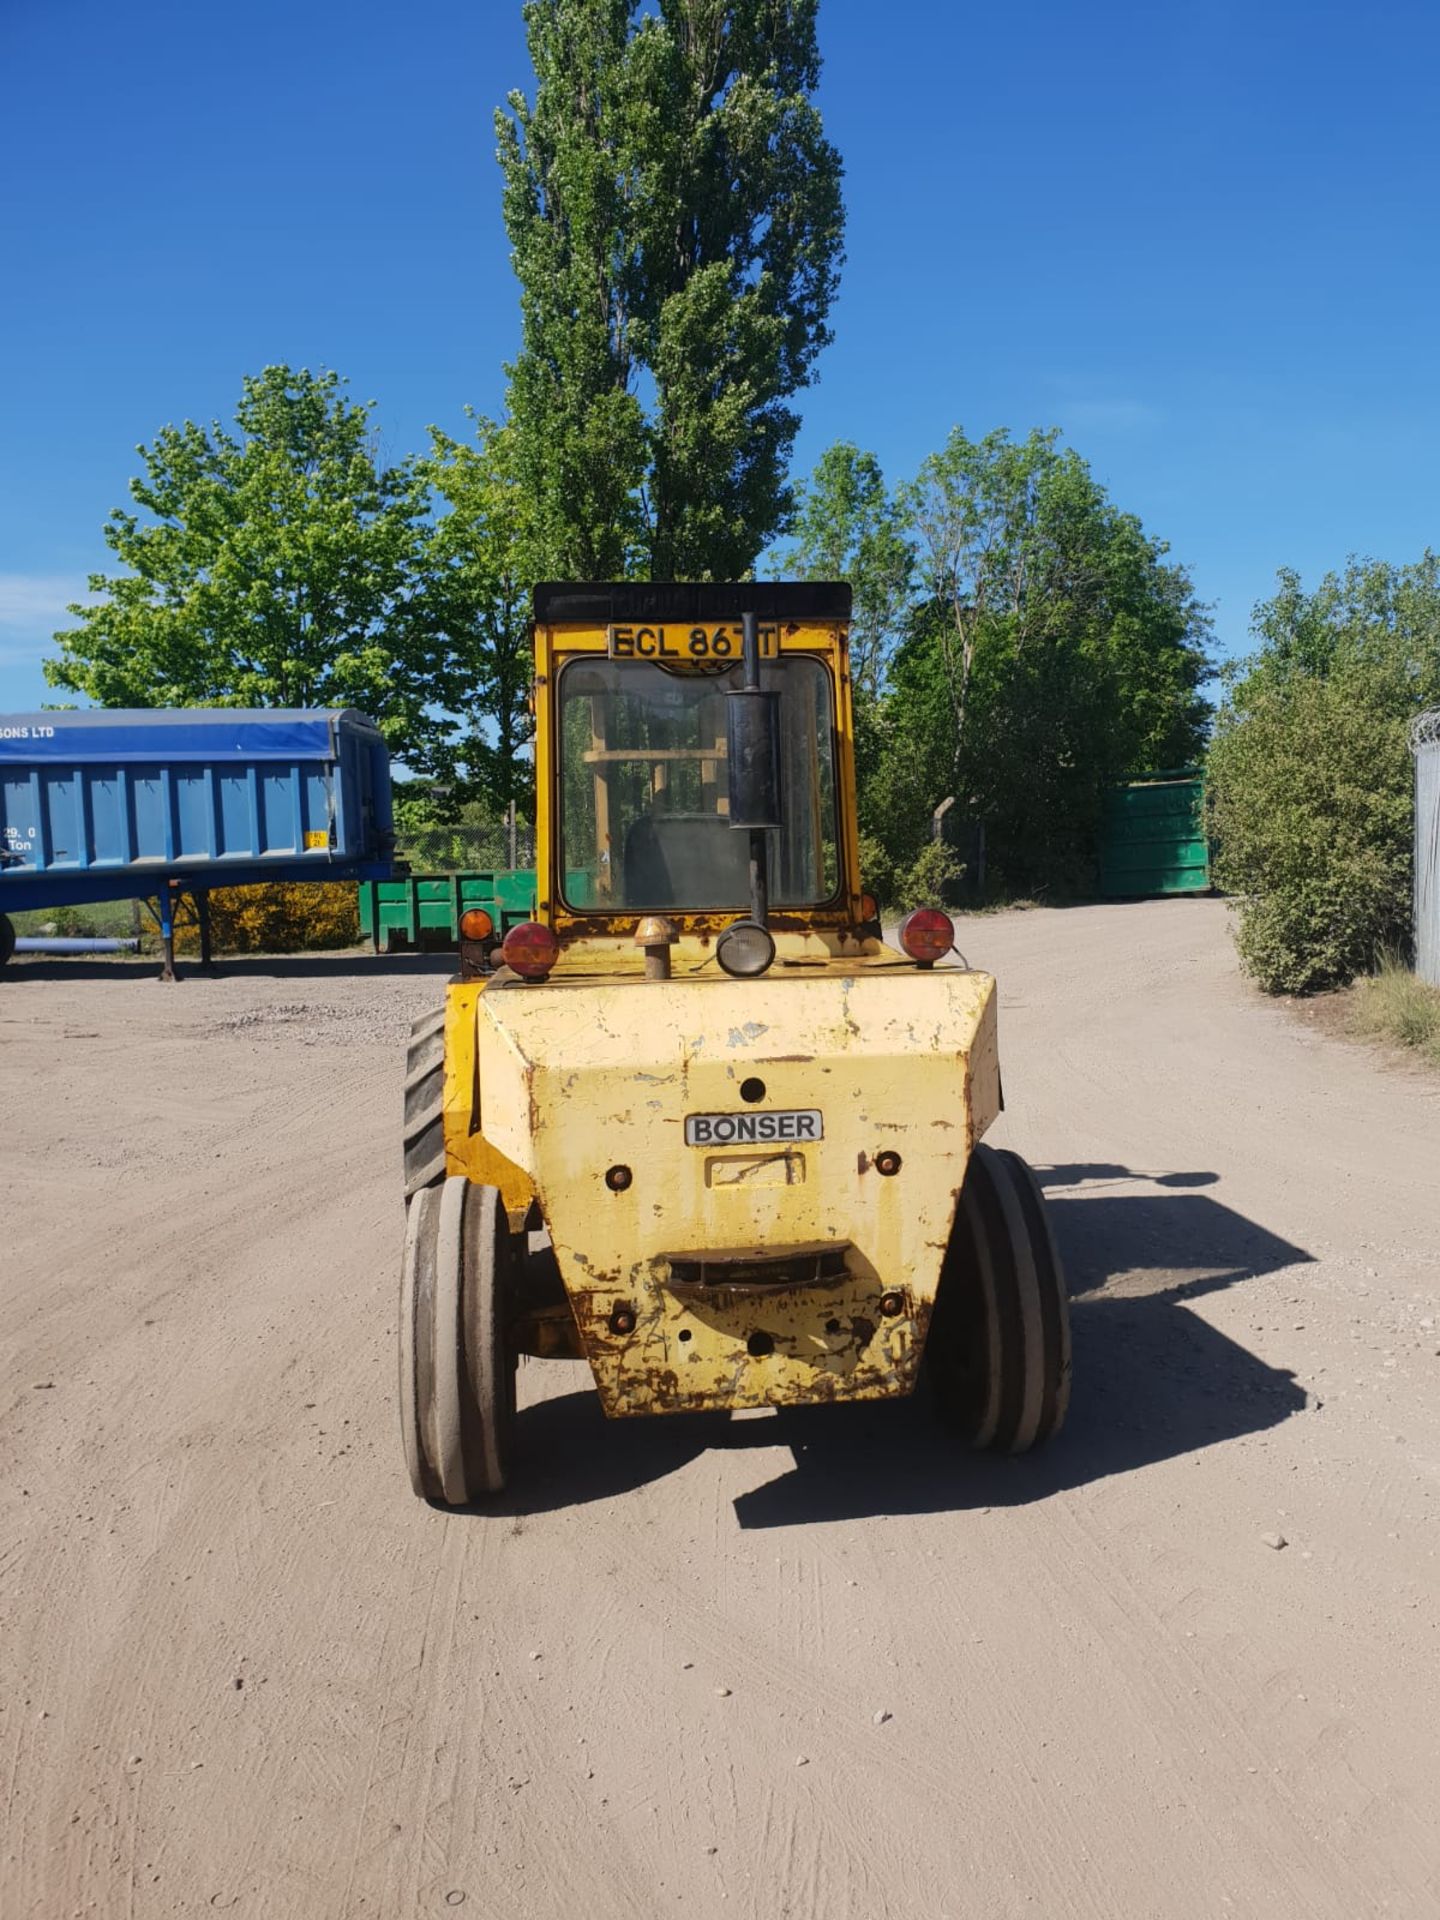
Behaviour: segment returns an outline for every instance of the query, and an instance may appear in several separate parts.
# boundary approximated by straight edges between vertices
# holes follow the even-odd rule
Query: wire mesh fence
[[[1440,987],[1440,709],[1420,715],[1412,725],[1411,742],[1415,760],[1415,888],[1414,900],[1416,971],[1423,980]]]
[[[483,872],[535,866],[535,828],[523,822],[509,823],[502,820],[485,824],[461,823],[404,830],[397,835],[397,855],[416,873]]]

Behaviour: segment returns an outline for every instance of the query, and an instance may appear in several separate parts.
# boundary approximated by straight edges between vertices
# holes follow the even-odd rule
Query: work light
[[[720,934],[716,947],[716,957],[722,969],[733,977],[757,977],[766,972],[773,963],[776,953],[775,943],[768,930],[752,920],[742,919],[731,924]]]

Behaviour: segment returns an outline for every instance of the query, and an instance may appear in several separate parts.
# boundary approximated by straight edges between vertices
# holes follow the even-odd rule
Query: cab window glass
[[[597,911],[745,909],[748,904],[748,835],[730,828],[726,754],[726,695],[742,681],[739,663],[718,673],[668,669],[642,660],[575,658],[559,675],[559,782],[563,892],[572,909]],[[762,685],[780,692],[782,827],[770,833],[770,901],[779,908],[825,904],[838,890],[838,859],[830,677],[822,662],[799,654],[762,662]]]

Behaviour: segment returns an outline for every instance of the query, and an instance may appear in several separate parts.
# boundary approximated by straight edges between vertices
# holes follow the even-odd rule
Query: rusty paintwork
[[[777,635],[780,652],[810,656],[825,666],[832,690],[839,833],[837,895],[828,905],[796,911],[777,910],[771,914],[771,931],[797,934],[854,953],[879,947],[866,933],[859,855],[853,745],[853,705],[848,659],[848,628],[842,621],[788,622]],[[600,908],[572,912],[562,898],[556,825],[559,820],[555,696],[558,675],[569,659],[606,654],[607,628],[596,624],[562,623],[535,628],[535,760],[537,791],[537,917],[551,926],[562,941],[608,936],[631,942],[638,917],[634,911],[609,913]],[[682,937],[713,937],[736,916],[733,911],[688,912],[667,907],[664,914]]]
[[[539,1359],[582,1358],[584,1352],[572,1310],[567,1300],[559,1303],[529,1308],[517,1314],[511,1324],[510,1332],[513,1350]]]
[[[447,1154],[455,1171],[494,1168],[512,1213],[533,1194],[546,1222],[579,1335],[607,1413],[618,1415],[890,1396],[913,1386],[969,1149],[999,1110],[994,984],[988,975],[831,959],[735,986],[714,968],[683,972],[681,942],[673,979],[649,982],[629,968],[611,975],[604,953],[577,954],[564,985],[531,986],[502,975],[483,989],[451,986],[446,1051],[457,1061],[453,1090],[447,1077]],[[776,1153],[685,1146],[686,1114],[745,1111],[740,1082],[760,1078],[766,1093],[753,1110],[820,1109],[825,1138]],[[744,1295],[718,1281],[717,1265],[829,1245],[846,1248],[844,1274],[814,1285]],[[671,1261],[703,1258],[710,1287],[670,1289]],[[483,1134],[469,1134],[465,1060],[473,1089],[477,1068]],[[885,1151],[901,1156],[897,1174],[883,1177],[874,1162]],[[630,1169],[630,1183],[614,1191],[604,1176],[617,1165]],[[880,1311],[886,1292],[899,1294],[900,1313]]]
[[[795,622],[779,630],[778,647],[819,659],[830,680],[837,803],[836,893],[818,907],[771,913],[777,962],[763,978],[735,983],[715,963],[714,941],[735,911],[664,911],[675,932],[668,979],[648,979],[634,911],[570,910],[561,900],[555,684],[571,658],[605,652],[605,628],[578,624],[536,628],[537,916],[557,933],[561,958],[546,982],[457,980],[447,994],[444,1101],[446,1171],[500,1188],[513,1227],[544,1217],[568,1301],[523,1313],[514,1332],[520,1350],[548,1355],[583,1350],[610,1415],[893,1396],[913,1386],[968,1154],[1000,1107],[993,980],[955,967],[923,971],[881,943],[867,917],[858,856],[847,628],[840,621]],[[821,1110],[825,1137],[776,1147],[699,1148],[685,1145],[685,1115],[746,1111],[740,1083],[759,1078],[766,1091],[747,1110]],[[804,1270],[799,1256],[830,1251],[803,1285],[766,1285]]]

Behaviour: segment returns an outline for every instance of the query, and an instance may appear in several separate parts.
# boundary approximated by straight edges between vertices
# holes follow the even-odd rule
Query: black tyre
[[[412,1485],[418,1496],[448,1507],[463,1507],[505,1488],[514,1422],[516,1357],[507,1338],[514,1245],[503,1203],[497,1191],[454,1177],[421,1189],[409,1202],[402,1272],[399,1349],[402,1438]]]
[[[1026,1162],[1016,1153],[979,1146],[971,1156],[942,1273],[926,1349],[926,1365],[938,1410],[945,1423],[976,1447],[1018,1453],[1036,1447],[1058,1431],[1065,1417],[1070,1394],[1071,1354],[1067,1291],[1038,1182]]]
[[[4,965],[12,956],[15,948],[16,936],[13,924],[7,915],[0,914],[0,966]]]
[[[444,1027],[446,1011],[443,1007],[413,1023],[408,1047],[404,1093],[403,1152],[404,1191],[407,1201],[423,1188],[437,1184],[445,1177],[443,1112]]]

